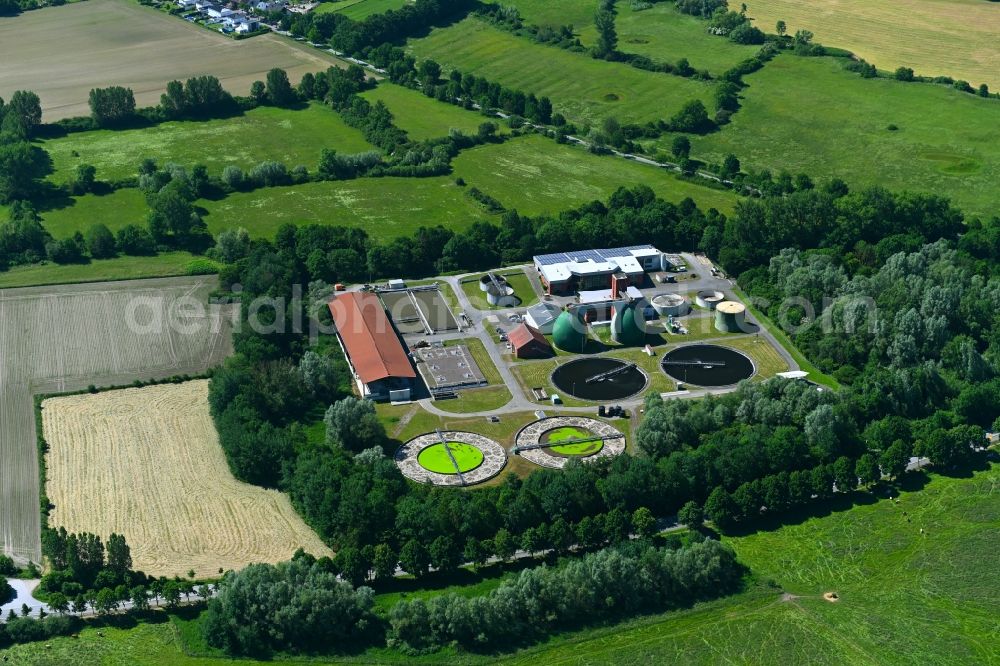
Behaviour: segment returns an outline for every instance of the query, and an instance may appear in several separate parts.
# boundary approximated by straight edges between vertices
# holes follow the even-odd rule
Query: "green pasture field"
[[[596,31],[594,24],[595,4],[586,0],[513,0],[506,3],[517,8],[521,16],[527,24],[556,26],[571,25],[583,44],[589,47],[595,41]]]
[[[356,21],[360,21],[371,15],[384,13],[390,10],[400,9],[407,4],[409,0],[342,0],[334,2],[326,2],[319,5],[314,11],[318,13],[338,13]]]
[[[482,146],[464,151],[452,161],[455,174],[464,178],[469,186],[475,186],[497,199],[506,207],[527,215],[553,213],[596,200],[604,200],[620,186],[649,185],[660,197],[675,203],[689,196],[703,209],[715,208],[728,214],[732,212],[738,197],[729,190],[717,190],[679,179],[666,171],[620,158],[594,155],[580,147],[557,143],[542,136],[535,135],[508,141],[503,144]]]
[[[802,28],[815,32],[815,40],[825,45],[848,49],[884,70],[892,71],[899,66],[909,66],[918,74],[930,76],[944,75],[966,80],[975,85],[985,82],[993,89],[1000,88],[1000,47],[996,38],[1000,30],[1000,9],[986,0],[896,0],[892,2],[873,2],[869,0],[812,0],[807,3],[796,0],[754,0],[749,3],[749,15],[760,29],[774,33],[776,20],[786,20],[789,35]]]
[[[142,192],[133,188],[126,188],[101,196],[91,194],[70,198],[64,202],[59,202],[60,207],[54,207],[41,213],[43,226],[56,238],[64,238],[72,236],[77,231],[84,232],[92,225],[103,222],[111,231],[116,231],[130,224],[136,224],[145,228],[147,224],[148,207]]]
[[[853,509],[847,499],[790,518],[784,526],[726,540],[759,580],[741,594],[698,605],[690,609],[639,618],[623,623],[566,633],[507,657],[459,655],[449,650],[421,657],[423,663],[480,664],[610,664],[689,663],[834,664],[991,663],[1000,658],[1000,648],[993,638],[1000,578],[983,573],[990,566],[1000,528],[1000,467],[995,465],[965,478],[913,475],[905,481],[911,490],[891,493],[899,502],[858,493]],[[193,657],[184,652],[171,622],[126,628],[85,629],[77,638],[62,638],[9,648],[5,651],[16,664],[74,664],[83,662],[113,664],[218,664],[234,662]],[[331,658],[324,663],[394,663],[402,660],[398,654],[374,649],[355,657]],[[821,596],[834,591],[840,600],[830,603]]]
[[[399,178],[388,177],[310,183],[294,186],[262,189],[247,193],[236,193],[218,201],[199,201],[206,212],[204,219],[213,235],[224,229],[243,226],[254,236],[271,238],[283,223],[303,224],[312,223],[344,225],[364,228],[372,237],[384,240],[411,234],[419,227],[440,225],[457,230],[466,228],[476,221],[491,217],[449,177],[417,178]]]
[[[13,268],[0,274],[0,288],[10,288],[41,285],[107,281],[188,275],[188,265],[197,258],[188,253],[178,251],[159,254],[155,256],[145,257],[123,256],[111,259],[93,260],[86,264],[72,264],[62,265],[47,263]]]
[[[495,28],[482,21],[471,17],[451,26],[435,29],[426,37],[409,41],[408,49],[420,59],[430,58],[439,62],[446,72],[454,67],[526,92],[549,96],[555,110],[574,122],[597,123],[610,115],[624,122],[645,122],[671,117],[684,103],[698,98],[710,107],[713,85],[684,78],[639,70],[625,64],[594,60],[587,54],[569,52],[555,47],[542,45]]]
[[[394,124],[407,132],[409,138],[418,141],[447,136],[452,128],[460,130],[466,134],[475,134],[482,123],[493,122],[498,125],[500,134],[508,131],[502,121],[484,116],[478,112],[465,109],[427,97],[418,91],[384,81],[375,88],[360,95],[371,102],[382,101],[394,115]]]
[[[456,473],[455,465],[452,461],[452,455],[460,473],[465,473],[473,470],[483,463],[484,455],[477,447],[461,442],[450,441],[450,442],[435,444],[424,449],[418,454],[418,463],[430,471],[442,474],[452,474]],[[450,450],[451,456],[447,455]]]
[[[219,175],[228,164],[247,169],[263,161],[272,160],[284,162],[289,169],[301,164],[314,171],[323,148],[331,148],[343,153],[356,153],[374,149],[357,129],[347,126],[335,111],[319,103],[312,103],[299,110],[260,107],[237,117],[204,121],[173,121],[146,128],[130,130],[101,130],[70,134],[64,137],[43,142],[43,146],[51,155],[55,171],[48,179],[58,183],[72,180],[77,165],[88,164],[96,167],[98,180],[115,180],[136,175],[139,164],[145,157],[154,158],[161,167],[172,161],[189,169],[197,164],[207,165],[211,174]]]
[[[744,78],[749,85],[743,92],[742,108],[720,132],[692,139],[692,156],[698,159],[719,164],[729,152],[735,154],[746,168],[807,173],[816,179],[842,178],[851,186],[881,185],[893,191],[912,190],[948,196],[969,215],[991,216],[997,214],[997,184],[1000,180],[1000,100],[984,99],[934,84],[903,83],[882,79],[866,79],[842,69],[843,60],[780,55],[759,71]],[[670,136],[660,138],[661,148],[669,148]]]
[[[739,45],[725,38],[707,33],[707,21],[679,12],[672,3],[660,2],[645,10],[634,11],[628,2],[617,4],[616,26],[619,39],[619,50],[625,53],[633,53],[646,56],[657,62],[675,63],[681,58],[687,58],[694,69],[706,69],[714,75],[718,75],[742,61],[755,55],[760,47]]]

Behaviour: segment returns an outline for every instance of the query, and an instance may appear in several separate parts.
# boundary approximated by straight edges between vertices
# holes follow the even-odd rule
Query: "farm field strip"
[[[555,110],[574,122],[597,123],[610,115],[624,122],[645,122],[668,118],[690,100],[701,99],[710,108],[713,85],[684,78],[639,70],[625,64],[594,60],[588,55],[539,44],[500,30],[474,18],[468,18],[445,28],[436,28],[426,37],[409,41],[407,49],[420,59],[430,58],[439,62],[446,73],[454,68],[481,76],[527,93],[549,96]]]
[[[91,88],[114,84],[133,88],[138,106],[157,105],[168,81],[208,74],[216,76],[231,93],[245,95],[254,80],[263,80],[271,67],[285,68],[293,84],[304,74],[346,64],[330,55],[276,35],[264,35],[245,40],[234,40],[129,0],[90,0],[59,7],[47,8],[0,20],[0,41],[5,53],[18,53],[19,66],[0,68],[0,96],[7,100],[15,89],[33,89],[41,98],[44,121],[49,122],[68,117],[89,115],[88,96]],[[66,57],[67,53],[80,54],[70,62]]]
[[[828,46],[848,49],[882,69],[891,71],[900,66],[911,67],[917,74],[929,76],[943,75],[966,80],[976,86],[985,82],[993,89],[1000,87],[1000,42],[996,39],[1000,29],[1000,7],[983,0],[898,0],[894,2],[873,2],[869,0],[816,0],[806,3],[795,0],[754,0],[749,3],[749,15],[761,29],[772,33],[777,20],[786,20],[789,35],[802,28],[813,31],[816,41]]]
[[[183,575],[190,567],[201,577],[216,575],[219,567],[235,570],[254,562],[275,562],[288,559],[299,546],[318,556],[332,554],[295,512],[285,494],[240,482],[231,475],[208,409],[208,380],[47,399],[43,404],[43,426],[49,444],[47,493],[54,506],[50,520],[53,525],[105,535],[114,532],[126,535],[136,568],[152,575]]]
[[[219,363],[229,353],[227,309],[206,312],[201,316],[184,317],[181,298],[187,296],[204,305],[216,279],[206,277],[0,290],[0,454],[0,476],[3,501],[0,505],[0,534],[4,551],[40,563],[38,472],[32,394],[72,391],[95,385],[127,384],[134,380],[200,372]]]

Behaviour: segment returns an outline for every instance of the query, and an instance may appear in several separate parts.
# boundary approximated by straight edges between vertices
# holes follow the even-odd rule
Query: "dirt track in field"
[[[128,384],[135,380],[201,372],[220,363],[231,351],[227,311],[207,308],[207,295],[218,285],[214,276],[0,290],[0,551],[23,560],[40,561],[39,481],[33,395],[85,389],[90,383],[100,386]],[[202,304],[206,310],[183,315],[176,309],[179,300],[190,296],[189,305]]]
[[[53,526],[105,535],[115,532],[126,535],[136,568],[154,576],[184,576],[192,568],[200,578],[217,575],[218,568],[239,569],[251,563],[288,560],[299,546],[317,556],[332,554],[294,511],[286,494],[236,481],[228,468],[208,406],[208,380],[189,382],[49,399],[43,403],[43,430],[49,443],[47,493],[54,506],[50,519]]]
[[[130,0],[87,0],[80,3],[26,12],[14,18],[0,17],[0,96],[7,100],[16,89],[34,90],[41,98],[44,121],[89,114],[88,97],[91,88],[118,85],[133,88],[138,106],[156,105],[168,82],[200,75],[215,75],[232,94],[246,95],[253,80],[264,80],[267,71],[275,66],[286,70],[294,86],[304,73],[321,71],[342,61],[283,37],[267,35],[236,41]]]

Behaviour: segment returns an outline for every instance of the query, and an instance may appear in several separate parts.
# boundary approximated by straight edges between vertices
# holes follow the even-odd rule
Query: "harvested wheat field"
[[[976,86],[984,82],[994,89],[1000,87],[1000,4],[983,0],[814,0],[749,0],[748,4],[750,16],[763,31],[774,32],[777,20],[785,20],[790,34],[802,28],[814,32],[816,41],[828,46],[848,49],[884,70],[893,70],[900,66],[911,67],[917,74],[930,76],[943,75],[965,80]]]
[[[105,537],[112,532],[123,533],[130,545],[135,568],[153,575],[183,575],[192,568],[198,576],[216,575],[219,568],[238,569],[252,562],[276,562],[288,559],[299,546],[318,556],[332,554],[295,512],[285,494],[236,481],[229,470],[207,405],[208,380],[47,399],[43,404],[42,421],[48,445],[46,490],[54,507],[50,515],[50,525],[73,531],[89,531]]]

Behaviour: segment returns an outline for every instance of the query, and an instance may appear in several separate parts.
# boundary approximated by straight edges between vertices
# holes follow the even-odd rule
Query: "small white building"
[[[198,0],[177,0],[176,4],[180,7],[187,9],[196,9],[198,4]]]
[[[232,10],[227,8],[222,8],[214,7],[207,10],[206,13],[209,18],[218,19],[224,19],[236,13]]]
[[[195,7],[198,11],[202,12],[206,12],[212,9],[216,9],[217,7],[214,3],[207,0],[196,0]]]
[[[261,28],[259,22],[253,19],[246,19],[239,22],[234,29],[237,34],[244,34],[257,31]]]

